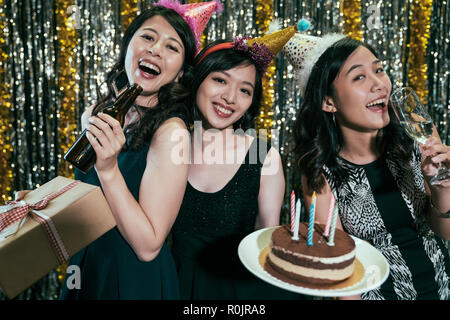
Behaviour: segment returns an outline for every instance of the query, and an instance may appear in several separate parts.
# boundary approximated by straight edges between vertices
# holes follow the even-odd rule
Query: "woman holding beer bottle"
[[[91,169],[85,174],[76,169],[76,178],[85,182],[101,186],[116,221],[117,226],[72,257],[69,264],[79,266],[81,273],[81,289],[73,289],[63,286],[62,299],[179,299],[178,281],[172,257],[165,243],[167,235],[178,213],[186,186],[188,163],[177,163],[171,160],[171,150],[181,142],[188,151],[190,138],[185,123],[189,114],[182,100],[187,93],[182,81],[189,78],[191,65],[196,51],[196,41],[192,26],[195,20],[186,14],[186,7],[173,1],[162,1],[141,13],[131,24],[125,33],[119,57],[113,69],[107,76],[109,92],[106,98],[100,101],[93,107],[92,116],[88,119],[87,136],[96,154],[95,168]],[[124,72],[129,83],[139,85],[143,90],[127,113],[123,130],[119,121],[107,114],[99,111],[116,100],[116,80]],[[171,141],[173,134],[181,135],[181,140]],[[210,7],[216,3],[204,3]]]

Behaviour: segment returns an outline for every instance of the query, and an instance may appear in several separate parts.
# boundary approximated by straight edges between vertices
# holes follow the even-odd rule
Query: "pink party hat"
[[[200,46],[200,39],[203,32],[207,24],[211,17],[214,12],[223,12],[223,6],[218,0],[200,3],[184,4],[174,0],[160,0],[159,2],[152,4],[155,6],[162,6],[173,10],[180,14],[188,24],[193,32],[196,40],[196,50],[198,53]]]

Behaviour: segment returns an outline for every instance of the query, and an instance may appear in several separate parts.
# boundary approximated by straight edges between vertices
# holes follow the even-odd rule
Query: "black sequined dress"
[[[233,177],[224,188],[217,192],[211,193],[200,192],[188,183],[180,211],[172,230],[172,251],[176,264],[180,282],[181,299],[212,299],[216,300],[227,299],[300,299],[301,296],[272,286],[260,280],[247,271],[238,258],[237,249],[240,242],[244,237],[254,231],[255,223],[258,212],[258,196],[260,187],[261,171],[265,156],[270,146],[263,142],[264,148],[259,148],[259,139],[254,138],[244,162]],[[258,156],[257,162],[253,159],[260,149],[263,157]]]

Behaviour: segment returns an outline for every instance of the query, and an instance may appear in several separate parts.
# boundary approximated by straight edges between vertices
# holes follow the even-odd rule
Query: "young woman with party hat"
[[[376,51],[368,45],[340,34],[330,34],[321,38],[297,34],[284,48],[285,54],[294,66],[298,77],[302,100],[294,127],[297,165],[302,175],[302,184],[306,205],[310,206],[312,193],[317,192],[316,222],[326,224],[330,200],[334,196],[339,208],[338,228],[369,242],[384,255],[390,266],[389,278],[379,288],[362,294],[362,299],[450,299],[449,279],[450,275],[450,261],[443,239],[450,240],[450,181],[445,181],[440,185],[431,185],[430,180],[436,172],[440,162],[450,165],[450,148],[443,145],[436,131],[425,145],[420,145],[407,136],[393,112],[390,102],[392,84]]]
[[[172,149],[181,142],[171,140],[174,133],[181,134],[183,147],[189,148],[190,139],[186,124],[189,118],[189,112],[183,100],[188,93],[185,84],[190,81],[192,64],[199,44],[199,38],[208,19],[217,6],[216,2],[191,5],[182,5],[176,1],[162,0],[136,17],[125,32],[119,56],[113,70],[107,75],[108,95],[84,113],[84,122],[89,133],[89,140],[96,153],[96,167],[84,174],[76,169],[75,178],[88,183],[101,186],[116,221],[117,226],[72,257],[69,264],[79,266],[81,279],[78,287],[64,282],[61,299],[179,299],[178,280],[174,263],[166,244],[166,238],[179,210],[186,185],[189,164],[177,164],[172,161]],[[136,83],[144,89],[126,116],[124,128],[113,118],[101,113],[102,107],[114,102],[123,84],[119,80],[126,75],[125,83]]]
[[[191,163],[189,167],[188,182],[180,211],[171,232],[173,243],[172,249],[179,276],[182,299],[228,299],[300,299],[301,296],[266,284],[248,272],[240,262],[237,253],[238,244],[248,234],[259,228],[279,225],[280,212],[284,194],[285,182],[279,153],[262,138],[250,135],[248,129],[254,128],[254,120],[258,114],[262,90],[262,77],[268,65],[290,37],[294,35],[298,28],[294,26],[257,39],[235,38],[231,41],[217,40],[202,50],[196,58],[192,88],[192,98],[195,123],[191,146]]]

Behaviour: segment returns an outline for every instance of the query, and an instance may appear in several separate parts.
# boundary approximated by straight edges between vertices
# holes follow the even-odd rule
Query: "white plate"
[[[291,291],[307,295],[327,297],[333,297],[355,295],[378,288],[387,278],[389,274],[389,266],[384,256],[376,249],[367,242],[352,236],[356,245],[356,258],[360,261],[364,268],[364,277],[356,284],[349,287],[338,289],[314,289],[302,287],[285,282],[273,276],[263,269],[259,261],[260,252],[269,245],[272,232],[278,227],[271,227],[258,230],[246,236],[240,243],[238,249],[238,254],[241,261],[248,270],[256,276],[272,285]]]

